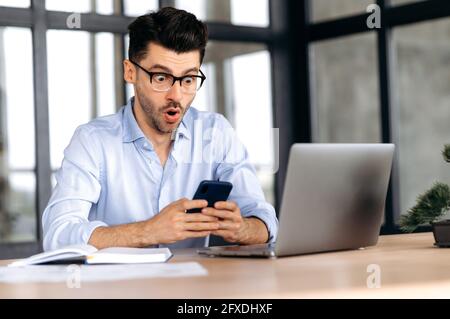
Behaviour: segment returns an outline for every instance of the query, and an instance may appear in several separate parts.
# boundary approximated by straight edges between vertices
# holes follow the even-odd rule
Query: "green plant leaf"
[[[406,232],[413,232],[419,225],[428,224],[438,219],[446,213],[450,208],[450,187],[445,184],[437,182],[432,188],[419,196],[418,197],[415,206],[408,210],[407,214],[401,216],[400,221],[401,229]]]
[[[450,163],[450,144],[446,144],[444,147],[444,149],[442,153],[443,156],[445,161]]]

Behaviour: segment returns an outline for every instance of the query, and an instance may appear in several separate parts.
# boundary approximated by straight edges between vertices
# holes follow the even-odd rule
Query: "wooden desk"
[[[422,234],[382,236],[377,246],[363,250],[308,255],[267,260],[263,259],[245,259],[201,257],[184,251],[177,254],[169,262],[197,261],[208,270],[209,276],[186,278],[167,278],[95,283],[82,283],[81,289],[68,289],[64,283],[52,284],[0,284],[0,298],[413,298],[450,298],[450,249],[433,248],[433,240],[431,232]],[[366,271],[369,264],[379,265],[381,272],[381,288],[367,288],[367,279],[371,274]],[[1,265],[8,261],[0,261]]]

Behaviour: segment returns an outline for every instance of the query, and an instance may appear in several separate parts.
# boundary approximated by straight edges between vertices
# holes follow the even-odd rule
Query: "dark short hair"
[[[154,42],[174,51],[178,53],[182,53],[196,50],[200,50],[200,63],[202,63],[205,53],[205,49],[208,39],[207,28],[205,24],[196,18],[196,16],[186,11],[177,9],[170,7],[165,7],[157,11],[141,16],[134,20],[128,27],[130,39],[128,54],[130,60],[138,62],[146,57],[148,43]]]

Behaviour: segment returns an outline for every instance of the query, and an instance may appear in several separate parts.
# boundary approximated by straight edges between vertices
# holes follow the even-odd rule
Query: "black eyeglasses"
[[[147,70],[134,61],[130,60],[130,62],[138,67],[142,70],[149,75],[151,85],[154,90],[160,92],[165,92],[169,91],[174,84],[178,81],[180,82],[181,90],[183,93],[190,94],[194,94],[202,87],[203,83],[206,79],[206,77],[200,69],[199,71],[201,75],[188,75],[180,77],[177,77],[171,74],[162,72],[151,72]]]

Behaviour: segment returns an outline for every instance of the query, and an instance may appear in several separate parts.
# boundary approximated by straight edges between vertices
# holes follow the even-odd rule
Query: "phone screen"
[[[202,181],[199,185],[193,199],[203,199],[208,201],[208,207],[213,207],[216,202],[221,201],[226,201],[232,189],[232,184],[228,182],[218,181]],[[187,211],[187,213],[199,213],[201,209],[192,209]]]

